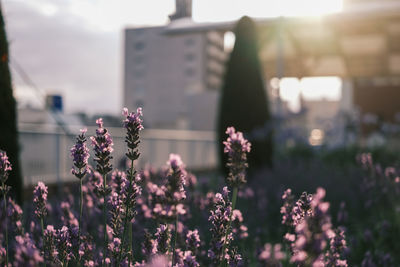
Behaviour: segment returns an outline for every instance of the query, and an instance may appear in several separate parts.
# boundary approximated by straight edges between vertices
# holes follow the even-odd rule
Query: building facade
[[[159,27],[132,28],[125,30],[124,101],[124,105],[130,109],[142,107],[146,117],[145,126],[152,128],[167,128],[201,130],[214,130],[218,95],[217,91],[221,85],[226,57],[224,50],[224,34],[214,30],[207,31],[191,32],[175,34],[173,29],[195,24],[191,19],[191,1],[177,1],[177,12],[170,16],[171,21],[168,25]]]

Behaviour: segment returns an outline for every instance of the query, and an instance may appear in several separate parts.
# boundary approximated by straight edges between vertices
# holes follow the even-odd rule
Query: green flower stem
[[[42,237],[43,249],[44,267],[46,267],[45,253],[44,244],[44,222],[42,217],[40,220],[42,232]]]
[[[107,242],[108,244],[107,235],[107,221],[106,198],[106,188],[107,178],[106,174],[103,174],[103,214],[104,235],[104,239],[103,254],[103,266],[105,266],[106,253],[107,249]]]
[[[172,250],[172,265],[173,267],[175,263],[176,253],[176,248],[175,250],[176,246],[177,236],[178,220],[178,213],[176,216],[175,224],[174,241],[172,245],[173,245]]]
[[[224,242],[222,253],[222,257],[221,261],[220,266],[224,266],[228,265],[225,263],[225,252],[227,245],[227,239],[231,231],[232,223],[232,219],[233,211],[235,208],[237,200],[238,187],[236,185],[233,189],[232,202],[232,208],[229,220],[229,222],[225,237]]]
[[[78,266],[82,265],[80,263],[79,250],[81,242],[81,234],[82,220],[83,202],[83,195],[82,186],[82,182],[83,176],[80,180],[80,198],[79,207],[80,211],[79,216],[79,221],[78,238],[78,243],[77,254]]]
[[[129,250],[130,252],[128,260],[128,265],[129,267],[132,259],[133,261],[133,248],[132,241],[133,243],[133,238],[132,223],[130,222],[128,223],[129,229],[128,227],[129,233]]]
[[[125,238],[127,230],[128,223],[127,216],[128,211],[130,208],[131,207],[126,207],[125,213],[126,213],[124,220],[124,224],[123,222],[124,228],[122,238],[121,247],[119,255],[117,261],[117,265],[119,265],[121,260],[122,255],[122,251],[124,248],[124,247],[126,240]],[[128,230],[129,240],[129,250],[132,256],[129,256],[128,259],[128,266],[130,266],[131,259],[133,255],[132,247],[133,237],[132,229],[132,225],[130,223],[129,232]],[[130,182],[131,186],[133,181],[134,166],[134,162],[135,161],[131,160],[131,164],[130,173],[133,174],[128,177],[128,178]]]

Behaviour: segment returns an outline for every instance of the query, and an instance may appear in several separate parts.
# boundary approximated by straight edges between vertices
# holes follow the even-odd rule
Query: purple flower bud
[[[212,237],[210,244],[210,248],[208,251],[208,256],[212,261],[215,266],[219,265],[222,261],[226,261],[223,259],[224,255],[227,255],[228,249],[227,249],[232,239],[232,232],[226,237],[227,232],[229,227],[229,223],[232,211],[231,204],[228,198],[228,191],[226,187],[225,187],[222,194],[218,193],[215,195],[215,199],[214,208],[211,212],[209,219],[212,225],[210,230]],[[225,251],[223,251],[224,243],[225,245]]]
[[[229,135],[226,141],[223,142],[224,146],[224,152],[228,154],[228,162],[226,166],[228,167],[229,171],[227,179],[228,184],[232,187],[236,187],[246,183],[246,168],[248,167],[247,160],[247,153],[249,153],[251,148],[251,144],[244,138],[242,132],[236,132],[233,127],[227,127],[226,133]]]
[[[157,229],[155,236],[156,236],[157,245],[157,249],[158,253],[165,254],[169,251],[169,246],[171,237],[170,230],[169,230],[167,225],[163,224],[161,224]]]
[[[326,254],[326,266],[345,266],[347,267],[347,261],[343,258],[344,254],[345,249],[346,250],[347,246],[345,238],[344,230],[340,228],[339,228],[335,230],[335,234],[333,238],[330,239],[330,247],[327,253]]]
[[[59,230],[57,232],[57,247],[59,255],[58,256],[60,261],[62,262],[66,262],[70,260],[72,256],[72,252],[71,250],[72,246],[71,239],[72,241],[72,236],[78,234],[76,233],[72,233],[76,231],[68,228],[69,227],[64,226]]]
[[[35,188],[33,193],[34,197],[33,201],[35,205],[35,212],[36,216],[40,219],[44,218],[47,214],[47,209],[46,207],[47,203],[47,199],[48,189],[43,182],[38,182],[38,184]]]
[[[198,267],[201,265],[196,261],[196,257],[193,255],[192,251],[186,251],[183,253],[182,260],[182,266],[187,267]]]
[[[15,247],[15,252],[13,266],[18,267],[34,267],[39,266],[39,264],[43,262],[43,258],[40,254],[40,253],[39,249],[37,249],[33,241],[27,232],[24,236],[16,236],[15,238],[16,242]]]
[[[143,130],[143,126],[142,124],[143,120],[139,117],[143,117],[142,108],[139,107],[136,111],[136,113],[132,112],[130,114],[127,108],[123,108],[123,110],[122,115],[126,117],[126,118],[123,122],[124,127],[129,130],[129,128],[134,128],[138,131]]]
[[[124,108],[122,114],[126,117],[123,123],[124,128],[127,130],[127,134],[125,138],[125,142],[127,143],[128,149],[128,153],[126,153],[126,156],[132,161],[133,161],[139,158],[140,154],[138,150],[139,140],[139,132],[144,129],[143,128],[141,116],[143,116],[141,107],[137,109],[136,113],[133,112],[129,113],[127,108]],[[128,172],[128,176],[130,175]],[[135,174],[131,174],[132,176]]]
[[[142,246],[142,252],[146,259],[148,259],[157,253],[157,242],[151,238],[151,236],[146,229],[144,235],[144,240]]]
[[[268,244],[265,244],[258,257],[258,261],[264,266],[281,266],[280,260],[281,261],[284,257],[284,253],[280,250],[282,250],[282,248],[281,244],[275,244],[273,247],[270,243],[266,243]]]
[[[196,254],[197,250],[200,246],[200,237],[197,229],[193,230],[192,232],[190,229],[186,235],[186,242],[187,250],[191,251],[193,254],[194,255]]]
[[[0,150],[0,181],[2,184],[5,183],[8,177],[9,173],[12,169],[11,165],[8,159],[8,157],[5,151]]]
[[[44,231],[43,243],[44,251],[44,257],[46,261],[55,264],[61,264],[58,260],[58,253],[56,245],[57,236],[57,232],[56,231],[52,225],[48,225],[46,229]]]
[[[86,173],[90,171],[88,165],[89,154],[89,150],[87,146],[86,145],[86,139],[87,141],[85,134],[87,130],[88,129],[80,129],[81,133],[76,139],[76,143],[71,149],[71,157],[73,161],[73,166],[71,171],[73,175],[75,175],[77,178],[82,179]]]
[[[103,122],[100,117],[96,122],[99,128],[96,131],[96,136],[91,136],[92,145],[94,149],[95,153],[95,161],[97,162],[96,169],[101,175],[106,175],[112,170],[112,166],[110,162],[112,158],[111,154],[113,151],[113,142],[111,137],[107,129],[103,128]]]
[[[301,218],[295,226],[295,240],[291,245],[292,253],[291,262],[294,262],[298,264],[303,264],[305,263],[317,266],[323,264],[324,257],[324,252],[328,242],[334,235],[329,214],[328,212],[329,206],[329,202],[323,202],[323,198],[325,197],[325,190],[322,188],[318,188],[316,193],[311,196],[311,201],[308,194],[303,193],[301,198],[296,204],[297,209],[300,210],[299,215]]]

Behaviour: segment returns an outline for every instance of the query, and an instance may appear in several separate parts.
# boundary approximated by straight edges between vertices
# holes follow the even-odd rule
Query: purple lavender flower
[[[8,206],[7,215],[10,219],[13,225],[14,231],[15,233],[16,231],[17,235],[24,235],[24,229],[22,223],[22,216],[23,212],[20,206],[14,202],[10,197],[8,200]]]
[[[121,220],[121,227],[123,227],[122,238],[122,248],[120,251],[121,260],[123,259],[125,254],[128,255],[129,263],[132,255],[132,250],[131,246],[132,242],[132,235],[133,235],[131,230],[132,224],[131,224],[137,213],[135,209],[137,201],[142,192],[142,188],[138,184],[140,177],[136,175],[136,179],[124,179],[122,183],[120,199],[120,203],[114,203],[112,209],[120,210]],[[129,251],[125,251],[125,237],[128,230],[129,237]],[[118,227],[119,220],[118,222],[116,219],[115,223],[114,228]],[[120,264],[120,259],[118,259],[116,264]],[[115,215],[111,218],[117,218]]]
[[[34,243],[28,233],[27,233],[23,236],[16,236],[15,239],[16,240],[15,251],[13,266],[18,267],[35,267],[39,265],[39,264],[43,262],[43,258],[40,253],[40,252],[36,247]]]
[[[347,247],[345,237],[344,230],[340,228],[339,228],[335,230],[335,234],[333,238],[331,238],[330,243],[330,248],[326,254],[326,262],[325,266],[329,267],[340,266],[347,267],[347,262],[343,257],[344,252]]]
[[[104,231],[103,258],[103,265],[105,264],[107,248],[108,247],[107,232],[107,210],[106,206],[107,202],[106,199],[107,195],[112,191],[107,185],[107,174],[112,170],[112,166],[110,162],[112,158],[111,154],[113,150],[113,142],[111,137],[107,129],[103,128],[103,122],[101,118],[95,121],[98,125],[98,129],[96,129],[96,136],[92,136],[91,138],[95,153],[96,169],[103,177],[103,184],[102,188],[98,190],[103,197],[103,227]]]
[[[238,187],[246,183],[246,168],[248,167],[247,160],[247,153],[249,153],[251,148],[251,144],[244,138],[242,133],[235,131],[234,127],[228,127],[226,132],[229,136],[226,141],[223,142],[224,146],[224,151],[228,156],[228,163],[225,165],[228,167],[229,171],[227,179],[228,184],[233,188]]]
[[[109,212],[111,216],[110,220],[110,224],[114,238],[118,238],[122,236],[123,220],[123,216],[124,208],[122,205],[122,197],[115,192],[114,192],[109,199],[109,204],[110,208]]]
[[[84,262],[84,266],[94,266],[93,256],[94,248],[94,247],[91,236],[87,235],[83,235],[85,236],[81,236],[81,241],[78,254],[79,254],[79,258],[81,262]]]
[[[72,248],[71,237],[71,232],[69,228],[65,226],[64,226],[59,230],[57,232],[57,243],[58,255],[59,259],[63,264],[64,265],[71,259],[72,255],[71,248]]]
[[[294,197],[291,192],[291,189],[287,189],[282,196],[282,201],[283,199],[284,203],[280,210],[280,212],[282,215],[282,224],[285,225],[292,227],[293,225],[293,217],[292,213],[294,206]]]
[[[118,194],[120,194],[122,190],[122,185],[127,178],[125,172],[120,171],[116,170],[115,172],[114,170],[111,176],[111,182],[112,191]]]
[[[9,265],[6,262],[7,253],[5,248],[0,244],[0,264],[1,264],[5,266]]]
[[[73,161],[73,166],[71,171],[73,175],[75,175],[78,179],[82,179],[85,175],[86,173],[90,171],[89,166],[88,168],[89,150],[87,146],[86,147],[86,142],[87,140],[85,134],[87,131],[86,127],[85,129],[81,129],[81,134],[77,136],[76,140],[76,144],[71,148],[71,157]]]
[[[278,267],[282,266],[281,261],[284,257],[284,253],[282,252],[282,248],[281,244],[275,244],[273,247],[270,243],[266,243],[258,256],[258,260],[262,266],[274,267]]]
[[[184,165],[179,155],[174,154],[170,154],[167,163],[167,165],[171,168],[167,176],[167,182],[165,188],[165,198],[164,202],[166,205],[171,207],[172,215],[170,219],[175,219],[177,215],[182,215],[186,213],[185,209],[181,202],[186,198],[186,193],[184,187],[186,181],[186,177],[187,173],[184,167]]]
[[[142,124],[143,120],[139,117],[143,116],[142,112],[142,108],[138,108],[135,114],[134,112],[129,113],[127,108],[124,108],[122,114],[127,118],[123,121],[123,125],[126,130],[127,130],[127,134],[125,140],[129,149],[127,154],[125,155],[132,161],[133,161],[139,158],[140,154],[137,148],[139,144],[139,132],[144,129]]]
[[[137,201],[137,200],[140,196],[142,191],[142,189],[138,184],[139,181],[140,183],[140,177],[136,175],[136,178],[131,181],[130,181],[126,179],[123,181],[121,191],[121,196],[122,194],[124,200],[124,204],[123,208],[125,209],[125,213],[124,216],[126,216],[128,222],[131,222],[134,218],[136,214],[136,210],[135,209]]]
[[[232,211],[231,204],[228,198],[229,194],[227,187],[224,187],[223,194],[217,193],[215,196],[215,203],[214,210],[211,211],[211,215],[208,220],[211,222],[212,226],[210,230],[212,237],[210,245],[210,249],[208,251],[208,256],[212,261],[215,266],[219,265],[222,262],[226,260],[224,258],[227,253],[227,249],[232,239],[232,233],[226,235],[229,227],[229,223]]]
[[[35,212],[36,216],[40,219],[43,219],[47,214],[47,207],[46,209],[47,199],[48,189],[43,182],[38,182],[37,186],[35,188],[33,193],[34,197],[33,201],[35,205]]]
[[[99,128],[96,131],[96,136],[91,136],[92,146],[94,147],[95,155],[95,161],[97,162],[96,169],[103,176],[108,174],[112,170],[112,166],[110,162],[112,158],[111,154],[113,151],[113,142],[111,137],[107,129],[103,128],[103,124],[102,117],[95,121]]]
[[[318,188],[316,194],[312,195],[311,208],[311,215],[307,214],[301,222],[295,227],[296,239],[292,245],[293,256],[291,258],[291,262],[294,262],[298,264],[314,265],[319,266],[324,263],[324,255],[323,253],[327,245],[328,240],[333,237],[334,234],[331,228],[331,224],[330,217],[328,213],[329,203],[322,201],[325,195],[325,190],[321,188]]]
[[[193,255],[196,255],[197,253],[198,248],[200,247],[200,243],[201,243],[199,234],[197,229],[193,230],[194,231],[189,230],[186,235],[186,244],[187,250],[192,252]]]
[[[232,213],[232,231],[236,238],[240,240],[244,239],[248,237],[248,233],[247,232],[248,228],[243,223],[243,216],[239,209],[234,209]]]
[[[8,157],[5,151],[0,150],[0,180],[2,184],[5,183],[8,178],[9,172],[10,171],[12,170],[12,166],[9,161],[8,158]]]
[[[182,260],[182,266],[185,267],[199,267],[200,265],[197,261],[195,255],[191,252],[193,251],[186,251],[183,253]]]
[[[157,242],[151,238],[151,236],[149,232],[145,229],[144,235],[144,239],[142,245],[142,252],[146,260],[150,259],[152,256],[156,254],[157,250]]]
[[[68,227],[74,227],[78,226],[78,221],[72,211],[71,206],[69,202],[63,201],[62,203],[61,201],[60,207],[62,212],[61,219],[62,223]]]
[[[119,238],[114,238],[112,242],[110,244],[109,242],[108,248],[112,255],[113,259],[117,259],[119,255],[121,247],[121,239]]]
[[[45,255],[44,253],[44,258],[46,262],[53,264],[61,264],[58,260],[58,253],[56,245],[57,239],[57,233],[53,226],[49,224],[44,232],[43,244]]]
[[[166,254],[169,250],[169,246],[171,238],[170,230],[169,230],[167,225],[163,224],[161,224],[157,229],[155,236],[156,236],[157,248],[157,253]]]
[[[11,165],[5,152],[1,150],[0,151],[0,193],[3,197],[3,214],[7,214],[7,198],[6,196],[9,189],[9,187],[4,183],[7,181],[9,173],[12,170]],[[4,222],[5,226],[4,228],[5,238],[6,247],[5,250],[5,265],[8,265],[9,254],[8,237],[8,218],[5,218]]]
[[[305,217],[312,215],[312,208],[311,204],[313,199],[313,195],[303,192],[299,199],[296,202],[292,210],[292,219],[293,227],[295,227],[304,220]]]
[[[229,254],[227,255],[228,259],[227,258],[229,266],[230,267],[236,267],[243,266],[243,261],[242,257],[238,252],[238,251],[237,247],[235,247],[230,250],[229,249]]]

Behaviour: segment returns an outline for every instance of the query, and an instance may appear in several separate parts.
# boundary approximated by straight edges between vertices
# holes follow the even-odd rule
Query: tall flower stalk
[[[106,209],[107,202],[106,198],[110,191],[107,185],[107,174],[112,170],[112,166],[110,162],[112,158],[111,154],[113,150],[113,142],[111,137],[107,129],[103,127],[103,122],[102,117],[95,121],[98,126],[96,130],[96,135],[91,137],[92,144],[95,152],[96,170],[102,175],[103,179],[103,187],[101,191],[103,198],[103,224],[104,230],[103,259],[103,266],[105,266],[105,262],[108,244],[107,235],[107,207]]]
[[[121,253],[124,248],[126,240],[125,236],[128,229],[129,243],[128,263],[130,267],[133,253],[132,249],[133,235],[131,222],[135,216],[135,212],[134,208],[136,204],[136,200],[142,190],[137,184],[135,178],[137,172],[134,167],[134,161],[138,159],[140,155],[138,148],[140,142],[139,137],[139,132],[144,128],[142,124],[143,120],[140,118],[143,116],[142,109],[138,108],[135,113],[133,112],[129,113],[128,109],[124,107],[122,114],[126,117],[123,121],[123,126],[127,131],[125,139],[128,149],[126,155],[130,162],[130,167],[127,171],[127,181],[124,187],[125,199],[124,204],[125,208],[124,227],[122,238],[121,248],[118,263],[119,264],[121,260]]]
[[[7,214],[7,200],[6,196],[9,188],[8,187],[5,183],[7,181],[9,173],[12,169],[11,165],[6,154],[6,152],[0,150],[0,179],[1,183],[0,192],[3,196],[3,214]],[[5,233],[6,251],[6,255],[5,262],[7,267],[8,265],[9,254],[8,241],[8,222],[6,217],[5,222]]]
[[[77,136],[75,145],[71,149],[71,157],[73,161],[73,166],[71,172],[74,175],[79,179],[80,183],[80,191],[79,208],[78,243],[78,250],[77,248],[78,253],[76,253],[78,262],[79,262],[79,248],[81,240],[80,240],[82,224],[82,218],[83,198],[82,181],[85,175],[90,171],[88,165],[89,154],[89,150],[86,144],[87,140],[85,134],[87,132],[87,128],[80,130],[81,134]]]
[[[229,200],[229,189],[225,186],[222,191],[222,193],[215,194],[214,207],[209,218],[210,223],[211,222],[212,226],[210,230],[212,237],[210,244],[210,248],[208,251],[208,257],[212,260],[213,266],[217,266],[222,265],[225,261],[227,252],[226,254],[227,247],[232,239],[232,235],[229,231],[228,227],[232,212],[231,203]]]
[[[251,149],[251,144],[243,136],[242,132],[236,132],[235,127],[228,127],[225,134],[229,134],[227,140],[223,142],[224,146],[224,151],[228,156],[228,161],[226,165],[228,167],[229,171],[227,179],[227,183],[232,190],[232,210],[234,210],[236,206],[238,189],[240,186],[246,183],[246,170],[248,166],[247,159],[247,153],[249,153]],[[226,240],[230,234],[231,230],[232,220],[232,212],[229,216],[229,225],[226,232],[225,239]],[[225,254],[225,249],[227,245],[227,242],[224,242],[223,248],[223,258],[224,260]],[[222,265],[224,261],[222,259],[221,264]]]
[[[42,232],[42,236],[43,244],[44,244],[45,237],[44,218],[47,214],[47,209],[46,204],[47,206],[47,201],[48,189],[43,182],[38,182],[37,186],[35,188],[33,193],[34,197],[33,201],[35,205],[35,214],[40,221],[41,228]],[[46,255],[45,246],[43,246],[43,255]],[[46,262],[44,260],[44,266],[46,266]]]
[[[167,178],[166,190],[165,195],[167,204],[170,205],[172,211],[171,216],[172,215],[171,219],[173,219],[175,224],[174,228],[174,239],[172,245],[172,265],[176,264],[176,246],[178,227],[179,214],[185,214],[186,212],[183,206],[182,202],[186,197],[186,193],[184,187],[187,174],[183,163],[179,155],[174,154],[170,154],[167,164],[170,168]]]

